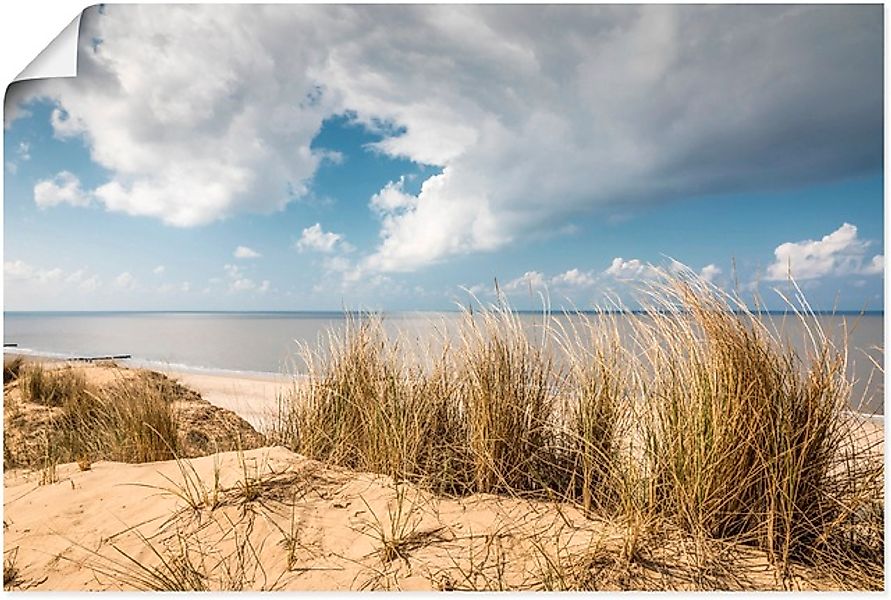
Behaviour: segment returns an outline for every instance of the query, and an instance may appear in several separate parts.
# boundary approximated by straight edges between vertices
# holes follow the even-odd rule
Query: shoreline
[[[281,372],[231,369],[216,367],[191,365],[173,362],[135,358],[114,360],[124,366],[159,371],[167,371],[184,373],[248,379],[254,379],[262,381],[290,381],[301,376],[297,374],[286,374]],[[11,357],[21,356],[26,359],[34,359],[44,362],[91,362],[89,361],[75,361],[75,355],[64,353],[17,347],[4,348],[4,357]]]

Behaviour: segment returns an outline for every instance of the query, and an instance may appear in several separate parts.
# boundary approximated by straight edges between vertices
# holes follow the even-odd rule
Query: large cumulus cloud
[[[629,204],[662,202],[689,196],[801,185],[878,169],[882,159],[882,10],[876,6],[612,6],[109,6],[104,14],[90,8],[83,19],[78,78],[13,86],[7,98],[7,120],[22,112],[16,107],[34,96],[47,96],[59,104],[53,124],[58,136],[84,136],[94,160],[111,172],[111,180],[91,192],[107,209],[154,217],[179,226],[199,225],[242,211],[275,211],[306,192],[323,155],[309,148],[325,117],[349,111],[360,122],[384,135],[374,150],[442,168],[412,198],[395,181],[370,203],[369,216],[380,221],[380,242],[360,258],[360,269],[405,272],[456,254],[500,248],[528,235],[559,229],[581,212],[626,210]],[[399,203],[381,201],[399,191]]]

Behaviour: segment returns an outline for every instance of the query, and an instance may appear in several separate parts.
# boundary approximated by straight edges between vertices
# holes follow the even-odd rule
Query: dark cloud
[[[408,270],[455,254],[495,249],[586,212],[693,196],[806,185],[880,170],[883,145],[883,7],[877,6],[111,6],[104,15],[86,13],[78,80],[14,85],[7,94],[7,121],[17,115],[17,105],[39,94],[54,98],[71,118],[56,125],[58,135],[83,135],[96,162],[113,174],[111,182],[91,192],[109,208],[189,227],[243,210],[277,210],[290,200],[282,190],[305,189],[322,158],[307,149],[326,117],[347,112],[369,127],[390,124],[376,150],[441,167],[397,213],[373,212],[381,221],[381,243],[358,266],[370,270]]]

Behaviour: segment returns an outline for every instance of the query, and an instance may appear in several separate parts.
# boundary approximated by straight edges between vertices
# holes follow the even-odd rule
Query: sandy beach
[[[295,380],[287,376],[234,374],[212,373],[201,373],[165,368],[158,368],[156,370],[198,392],[209,403],[233,412],[240,416],[258,430],[264,429],[276,412],[278,400],[295,385]]]
[[[784,576],[773,569],[767,555],[753,548],[715,541],[701,548],[676,529],[625,522],[605,515],[592,519],[578,505],[489,494],[448,497],[378,474],[356,472],[314,461],[281,447],[265,446],[259,437],[250,449],[202,454],[194,449],[195,458],[133,464],[105,461],[53,465],[50,477],[46,468],[6,468],[4,475],[4,555],[12,580],[7,589],[64,590],[206,589],[295,590],[438,590],[559,589],[578,585],[578,557],[594,561],[597,580],[586,583],[596,589],[836,589],[839,584],[817,570],[797,566]],[[262,425],[291,383],[281,379],[190,373],[170,370],[163,375],[182,385],[183,398],[175,402],[195,432],[225,436],[234,422],[244,432]],[[91,385],[107,385],[141,376],[140,371],[106,364],[67,364],[55,361],[45,367],[82,373]],[[18,439],[7,429],[35,417],[39,409],[22,405],[21,391],[15,382],[5,387],[7,444]],[[646,561],[629,556],[629,534],[645,549]],[[869,424],[869,442],[882,446],[882,423]]]
[[[38,486],[33,475],[17,472],[5,474],[6,549],[16,548],[22,588],[41,590],[131,590],[163,582],[162,574],[148,574],[136,565],[158,564],[158,555],[215,568],[209,585],[221,589],[264,589],[321,590],[374,589],[408,590],[522,588],[534,585],[545,556],[537,554],[534,543],[569,551],[602,544],[604,554],[620,551],[622,535],[616,526],[589,520],[573,508],[557,511],[553,505],[487,496],[458,499],[440,498],[407,485],[398,487],[387,477],[326,467],[280,448],[263,448],[241,454],[229,453],[192,460],[189,477],[204,482],[210,495],[219,493],[215,509],[202,505],[197,511],[183,506],[177,486],[185,486],[182,474],[174,462],[133,465],[98,463],[85,472],[72,465],[60,465],[57,483]],[[249,501],[242,496],[245,468],[260,497]],[[395,534],[405,539],[388,555],[387,542]]]

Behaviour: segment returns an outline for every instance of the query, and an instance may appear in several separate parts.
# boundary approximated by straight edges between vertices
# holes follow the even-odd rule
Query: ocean
[[[298,344],[316,344],[328,329],[344,327],[345,317],[342,312],[5,312],[4,317],[4,343],[15,343],[17,352],[57,357],[131,354],[135,364],[150,367],[156,365],[185,370],[250,374],[292,374],[301,372],[301,364],[297,357]],[[882,313],[817,315],[817,322],[833,339],[841,340],[847,330],[850,375],[855,379],[853,400],[864,412],[883,413],[883,377],[874,367],[873,360],[883,364],[884,323]],[[422,340],[454,335],[454,327],[462,316],[457,313],[406,312],[386,314],[385,325],[392,332],[401,331],[414,340]],[[761,317],[779,324],[794,347],[804,347],[803,330],[794,318],[772,315]],[[541,327],[541,315],[519,314],[521,320],[532,332]],[[555,319],[564,321],[573,317],[556,314]]]

